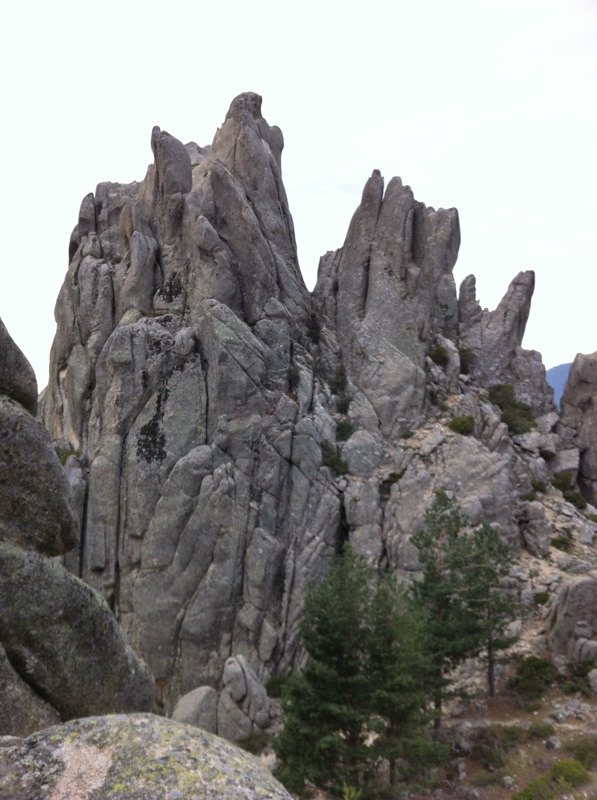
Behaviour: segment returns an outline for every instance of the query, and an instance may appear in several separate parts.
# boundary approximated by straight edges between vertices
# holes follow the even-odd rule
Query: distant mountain
[[[546,371],[546,375],[547,381],[554,391],[554,401],[559,408],[561,397],[567,380],[571,365],[571,363],[566,363],[551,368]]]

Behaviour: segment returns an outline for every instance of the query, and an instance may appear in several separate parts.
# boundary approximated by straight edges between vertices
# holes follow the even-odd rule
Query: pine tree
[[[430,665],[427,657],[425,619],[406,590],[398,585],[395,576],[389,573],[379,582],[372,606],[370,647],[372,694],[372,709],[375,715],[377,737],[373,746],[379,755],[388,760],[390,785],[395,786],[398,778],[397,765],[399,759],[409,759],[416,747],[418,760],[429,745],[425,730],[429,721],[424,711],[426,703],[426,679]]]
[[[276,741],[276,752],[284,764],[279,775],[289,788],[300,791],[306,779],[320,786],[332,786],[338,790],[343,784],[358,786],[361,782],[366,763],[371,756],[365,740],[371,712],[371,685],[368,653],[371,594],[368,568],[348,547],[342,555],[335,558],[324,581],[311,586],[306,596],[302,636],[309,660],[304,670],[291,676],[284,693],[285,727]]]
[[[435,713],[434,726],[437,733],[441,722],[441,712],[448,685],[447,673],[467,658],[478,655],[484,649],[487,655],[489,694],[495,694],[495,660],[497,652],[511,644],[512,640],[504,635],[507,626],[517,615],[519,608],[517,601],[508,595],[503,586],[503,580],[511,568],[512,556],[510,549],[501,539],[498,530],[485,523],[471,532],[463,531],[464,519],[456,504],[440,491],[425,516],[425,528],[412,536],[423,567],[422,579],[413,586],[413,597],[426,610],[430,652],[433,665],[431,685]]]
[[[421,577],[413,586],[413,599],[426,614],[428,643],[431,665],[429,690],[434,708],[434,728],[437,736],[440,727],[443,703],[446,696],[448,684],[447,673],[464,660],[480,649],[480,635],[474,619],[468,611],[458,564],[459,553],[456,548],[459,534],[464,523],[460,510],[443,492],[438,492],[431,506],[426,512],[424,528],[413,535],[412,542],[417,548],[423,569]]]
[[[490,696],[495,696],[495,674],[496,654],[511,645],[514,639],[505,635],[506,627],[520,614],[521,606],[517,598],[507,591],[502,583],[512,567],[513,558],[511,549],[501,538],[499,532],[486,522],[463,538],[463,555],[460,567],[466,592],[467,605],[476,622],[487,660],[487,672],[488,692]]]

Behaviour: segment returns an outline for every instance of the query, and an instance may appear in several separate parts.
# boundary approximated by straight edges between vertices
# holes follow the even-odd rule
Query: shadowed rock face
[[[597,504],[597,352],[589,355],[578,354],[572,365],[561,401],[561,415],[559,431],[565,439],[577,445],[580,450],[578,469],[578,482],[582,492],[593,505]]]
[[[149,709],[153,699],[153,678],[126,642],[111,611],[99,595],[55,561],[45,557],[63,554],[77,544],[77,525],[70,503],[69,485],[47,432],[22,404],[33,411],[36,405],[26,361],[0,322],[1,345],[0,358],[0,443],[0,650],[0,734],[26,734],[41,727],[82,714]]]
[[[66,562],[106,597],[156,677],[160,705],[168,714],[182,697],[185,714],[203,713],[234,738],[219,691],[232,657],[261,679],[300,662],[299,630],[305,585],[325,572],[328,557],[346,538],[375,565],[412,573],[419,566],[408,540],[438,488],[453,492],[474,525],[483,520],[499,524],[513,548],[520,545],[522,519],[527,540],[544,548],[541,514],[522,509],[517,497],[536,480],[548,480],[559,445],[550,416],[543,417],[540,433],[516,448],[482,388],[494,382],[513,382],[532,395],[537,415],[552,409],[540,361],[520,348],[533,288],[532,272],[517,277],[496,312],[481,312],[470,278],[458,301],[452,274],[460,239],[457,211],[426,208],[397,177],[385,187],[378,171],[368,180],[342,249],[323,257],[313,297],[305,289],[298,268],[292,221],[281,178],[282,133],[263,119],[257,94],[236,97],[211,146],[184,145],[156,127],[151,137],[154,162],[141,184],[102,184],[84,199],[71,243],[71,262],[56,308],[58,324],[43,417],[53,436],[80,453],[67,464],[80,524],[81,551]],[[445,427],[453,414],[474,418],[474,436],[460,436]],[[474,356],[473,376],[461,375],[462,339]],[[241,707],[244,736],[253,713]],[[408,446],[400,436],[416,433]]]

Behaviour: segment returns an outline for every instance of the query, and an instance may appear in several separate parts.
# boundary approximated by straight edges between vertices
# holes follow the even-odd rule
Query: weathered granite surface
[[[579,449],[578,474],[572,475],[577,478],[580,489],[586,497],[593,505],[597,504],[597,352],[588,355],[578,354],[571,367],[561,401],[561,417],[557,430],[563,438]]]
[[[59,721],[83,714],[150,709],[153,701],[153,677],[128,645],[116,619],[101,596],[50,556],[62,555],[77,544],[77,526],[70,502],[69,485],[48,433],[28,411],[36,408],[26,361],[1,323],[0,377],[0,484],[0,734],[25,734]]]
[[[234,100],[211,146],[185,145],[157,127],[150,137],[154,160],[140,184],[102,184],[84,199],[72,238],[69,269],[56,306],[57,330],[43,412],[48,431],[71,455],[66,464],[80,526],[80,555],[66,560],[72,570],[103,593],[156,679],[159,710],[213,726],[235,739],[258,727],[260,687],[271,674],[301,662],[300,625],[305,586],[325,571],[328,557],[347,539],[380,570],[389,565],[410,581],[419,563],[409,540],[438,488],[453,494],[473,526],[482,520],[498,525],[516,553],[523,547],[540,559],[565,517],[546,509],[544,498],[528,499],[534,484],[545,483],[580,451],[556,431],[557,418],[539,354],[521,349],[534,285],[533,272],[518,274],[495,312],[483,311],[476,300],[474,278],[465,279],[458,297],[452,274],[460,241],[457,211],[427,208],[398,177],[387,184],[376,170],[367,182],[342,248],[321,258],[317,286],[310,296],[299,273],[292,220],[281,178],[282,133],[262,118],[260,96],[245,93]],[[531,404],[538,426],[526,435],[512,437],[486,390],[495,383],[513,384],[517,399]],[[459,415],[473,418],[472,436],[455,433],[448,423]],[[237,688],[251,671],[256,686],[242,698]],[[579,536],[590,539],[588,524],[578,517]]]
[[[54,726],[25,738],[0,737],[0,797],[15,800],[94,800],[101,797],[116,800],[146,800],[159,797],[169,800],[256,800],[290,800],[290,796],[255,757],[223,740],[199,729],[149,714],[129,714],[91,717]]]

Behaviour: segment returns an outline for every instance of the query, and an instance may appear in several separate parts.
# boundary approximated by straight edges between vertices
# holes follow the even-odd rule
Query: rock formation
[[[24,739],[6,737],[0,744],[0,796],[14,800],[91,800],[98,797],[116,800],[145,800],[158,797],[170,800],[263,800],[290,800],[290,796],[255,757],[204,731],[149,714],[130,714],[86,718],[55,726]]]
[[[572,365],[561,401],[561,417],[558,430],[562,437],[573,445],[579,448],[578,475],[573,470],[573,478],[577,478],[580,489],[592,504],[597,504],[597,352],[590,355],[578,354]]]
[[[69,486],[48,434],[29,412],[34,412],[37,404],[36,382],[31,368],[0,322],[1,355],[0,364],[0,605],[0,734],[26,734],[38,728],[83,714],[151,708],[154,683],[146,668],[128,646],[109,608],[98,594],[49,556],[59,556],[75,546],[77,539],[76,523],[69,501]]]
[[[329,555],[347,539],[377,567],[393,566],[409,581],[419,565],[410,540],[437,488],[452,493],[473,525],[483,520],[496,524],[517,553],[522,546],[539,558],[549,550],[551,537],[571,523],[588,548],[594,534],[593,525],[550,486],[550,478],[579,450],[554,431],[558,420],[539,354],[521,349],[534,283],[532,272],[517,275],[495,312],[483,311],[476,300],[474,278],[465,279],[458,298],[452,274],[460,239],[457,211],[425,207],[397,177],[385,185],[378,171],[368,180],[342,249],[322,257],[316,289],[310,297],[300,277],[291,216],[281,178],[282,133],[262,118],[260,97],[247,93],[235,99],[211,146],[185,145],[156,127],[150,139],[155,161],[140,184],[101,184],[84,199],[72,239],[69,269],[56,306],[57,330],[43,412],[47,428],[69,456],[67,467],[79,522],[80,552],[65,563],[106,597],[138,652],[146,659],[156,679],[159,709],[183,719],[211,720],[210,727],[234,739],[261,729],[266,711],[254,682],[301,663],[299,627],[306,583],[324,572]],[[486,391],[495,384],[513,384],[517,399],[531,405],[538,427],[523,435],[512,436]],[[466,437],[449,428],[454,416],[472,419],[472,435]],[[532,604],[532,580],[520,573],[518,590]],[[547,487],[545,498],[529,496],[537,484]]]

